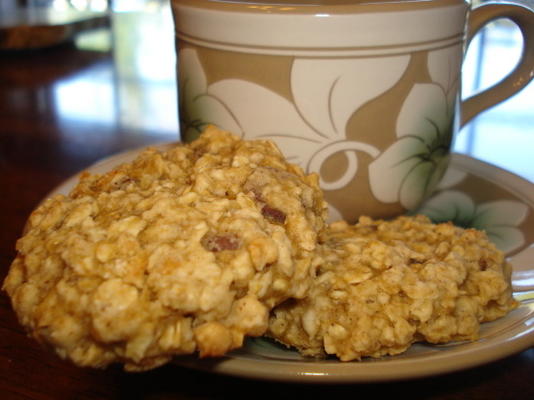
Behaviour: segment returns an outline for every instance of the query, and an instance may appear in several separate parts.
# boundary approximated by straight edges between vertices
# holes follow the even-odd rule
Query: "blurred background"
[[[505,168],[533,182],[534,182],[534,103],[534,82],[531,82],[528,86],[515,96],[480,115],[464,128],[457,137],[454,150]],[[519,29],[509,20],[501,19],[490,24],[475,36],[468,49],[463,68],[463,99],[496,83],[513,69],[521,55],[522,35]],[[518,1],[534,10],[534,0]],[[471,3],[475,6],[486,1],[476,0]]]
[[[118,131],[140,131],[151,132],[154,142],[176,140],[178,130],[174,32],[169,0],[0,0],[0,21],[11,20],[21,7],[44,7],[57,13],[74,12],[86,15],[109,15],[110,25],[95,29],[83,29],[72,38],[67,50],[40,49],[36,52],[49,52],[52,63],[55,51],[73,51],[80,60],[64,74],[52,74],[47,85],[41,85],[36,92],[26,84],[10,91],[8,109],[21,110],[43,107],[54,110],[56,123],[62,135],[71,135],[70,144],[85,146],[90,160],[91,144],[86,142],[87,136],[76,137],[85,121],[88,125],[86,129],[112,134]],[[534,172],[532,157],[534,146],[534,82],[519,94],[478,117],[460,132],[455,143],[455,151],[464,153],[507,169],[533,182]],[[511,70],[518,60],[521,52],[521,32],[508,20],[498,20],[478,34],[469,47],[464,65],[463,84],[463,97],[469,96],[495,83]],[[27,57],[17,52],[0,50],[0,63],[8,57]],[[523,1],[533,7],[533,0]],[[0,85],[3,78],[0,65]]]

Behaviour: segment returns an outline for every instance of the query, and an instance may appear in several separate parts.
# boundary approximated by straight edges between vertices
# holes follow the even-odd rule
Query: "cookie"
[[[415,342],[443,343],[477,339],[481,323],[502,317],[518,305],[512,296],[510,280],[511,269],[504,259],[503,253],[496,249],[483,232],[472,229],[462,229],[449,223],[433,224],[424,216],[403,216],[391,221],[373,220],[364,216],[353,226],[344,222],[333,223],[321,236],[321,243],[314,266],[316,270],[316,278],[308,296],[301,300],[291,300],[275,308],[271,317],[268,335],[308,356],[323,357],[331,354],[344,361],[402,353]]]
[[[24,235],[17,243],[18,252],[3,286],[9,295],[20,322],[35,339],[52,347],[60,356],[81,366],[104,367],[113,363],[122,363],[127,371],[150,370],[169,361],[176,355],[198,352],[201,357],[219,356],[242,345],[245,336],[260,336],[267,330],[269,310],[286,299],[305,297],[313,276],[310,266],[316,249],[317,236],[324,226],[326,207],[315,175],[305,175],[300,168],[287,162],[274,144],[268,141],[246,141],[210,126],[197,141],[162,151],[147,148],[133,161],[102,175],[82,174],[80,181],[68,196],[58,195],[45,201],[31,214]]]

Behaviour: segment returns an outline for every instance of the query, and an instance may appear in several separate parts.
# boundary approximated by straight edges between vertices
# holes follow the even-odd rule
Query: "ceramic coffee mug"
[[[206,124],[214,124],[248,139],[257,138],[274,140],[287,158],[309,172],[319,173],[333,220],[340,218],[353,221],[360,215],[388,218],[416,208],[430,194],[446,170],[454,132],[480,112],[509,97],[527,84],[534,74],[534,13],[524,6],[502,3],[490,3],[472,10],[464,0],[401,1],[397,0],[249,0],[172,0],[177,40],[181,134],[184,141],[194,140]],[[465,47],[479,29],[492,20],[504,17],[513,20],[523,32],[523,55],[517,68],[496,86],[464,101],[459,101],[461,68]]]

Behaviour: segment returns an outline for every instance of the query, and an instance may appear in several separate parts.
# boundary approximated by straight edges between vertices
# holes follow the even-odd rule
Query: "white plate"
[[[470,343],[455,343],[444,345],[415,344],[406,353],[397,356],[351,362],[341,362],[336,359],[317,360],[304,358],[295,352],[262,338],[249,340],[245,347],[222,358],[199,360],[196,356],[178,357],[175,362],[180,365],[212,372],[259,379],[299,382],[377,382],[421,377],[455,371],[487,363],[521,351],[534,345],[534,184],[496,167],[463,155],[454,154],[451,160],[451,166],[437,193],[419,210],[437,221],[450,220],[465,227],[470,226],[485,229],[491,239],[506,252],[514,268],[513,278],[514,294],[521,304],[518,308],[505,317],[494,322],[483,324],[480,339]],[[120,163],[131,161],[140,151],[132,150],[106,159],[88,168],[90,173],[103,173]],[[79,178],[75,176],[66,181],[51,193],[69,193]],[[157,148],[167,148],[170,144],[160,144]]]

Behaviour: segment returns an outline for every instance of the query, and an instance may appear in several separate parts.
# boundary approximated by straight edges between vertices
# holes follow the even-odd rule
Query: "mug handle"
[[[486,24],[496,19],[507,18],[514,22],[521,31],[523,38],[523,47],[521,57],[516,67],[503,79],[491,87],[479,93],[461,101],[461,115],[460,126],[462,127],[480,113],[512,96],[526,86],[534,76],[534,11],[520,4],[504,3],[489,3],[473,9],[468,17],[466,42],[467,46],[478,31]]]

